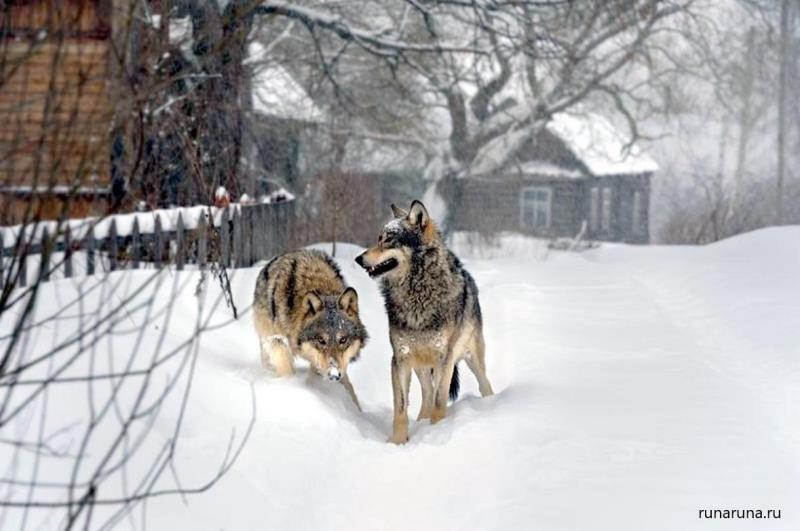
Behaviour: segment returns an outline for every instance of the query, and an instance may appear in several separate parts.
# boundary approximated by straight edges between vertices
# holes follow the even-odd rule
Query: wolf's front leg
[[[407,412],[411,370],[410,363],[406,360],[398,360],[396,356],[393,356],[391,364],[391,370],[394,405],[393,432],[389,442],[397,444],[405,444],[408,440],[408,416]]]
[[[288,337],[281,335],[273,335],[265,338],[261,338],[261,349],[262,365],[266,368],[273,369],[278,377],[292,376],[294,372],[293,357],[290,349]]]
[[[341,379],[341,383],[345,388],[353,401],[359,412],[362,412],[360,405],[353,387],[346,372],[344,373]]]
[[[453,356],[451,355],[446,359],[441,371],[436,371],[439,377],[436,383],[434,402],[431,418],[431,423],[434,424],[441,420],[445,417],[450,385],[453,375],[455,364]]]

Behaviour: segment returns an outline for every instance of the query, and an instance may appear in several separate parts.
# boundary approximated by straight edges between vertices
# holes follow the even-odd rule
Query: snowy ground
[[[214,473],[226,450],[233,426],[240,435],[251,416],[251,384],[255,394],[256,420],[250,439],[232,470],[210,491],[187,498],[165,497],[147,502],[147,529],[607,529],[611,530],[744,529],[800,529],[800,424],[796,421],[800,394],[800,226],[760,231],[704,248],[608,246],[581,254],[512,249],[502,257],[466,259],[479,285],[485,318],[488,372],[497,395],[481,400],[470,372],[462,370],[462,396],[439,425],[411,422],[411,441],[401,448],[386,443],[391,423],[390,355],[386,319],[376,285],[351,261],[357,248],[338,245],[343,273],[360,293],[362,318],[373,338],[350,374],[365,411],[359,415],[340,386],[301,374],[290,380],[269,380],[260,369],[250,315],[204,334],[178,451],[178,473],[187,486]],[[125,279],[116,290],[177,301],[163,344],[178,344],[190,334],[197,315],[196,272],[164,275],[164,285],[151,293],[140,286],[152,273],[115,273],[111,278]],[[698,509],[782,509],[781,520],[700,520]],[[258,268],[236,271],[232,284],[241,307],[249,303]],[[87,396],[84,389],[67,391],[51,407],[73,416]],[[72,280],[47,283],[42,301],[68,296]],[[36,336],[42,346],[71,331],[67,320],[53,331]],[[229,312],[220,304],[211,313],[212,321],[229,322]],[[46,511],[30,514],[31,526],[46,520]],[[122,523],[141,527],[141,511]],[[418,406],[418,385],[412,382],[413,414]],[[170,415],[154,430],[167,436]],[[134,331],[138,317],[133,311],[127,324]],[[212,283],[205,299],[218,297]],[[132,341],[121,332],[112,341]],[[145,337],[142,348],[157,340]],[[166,475],[164,487],[175,486]]]

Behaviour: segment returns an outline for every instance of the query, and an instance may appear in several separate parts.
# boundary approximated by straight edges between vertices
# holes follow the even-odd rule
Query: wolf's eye
[[[325,346],[327,342],[325,338],[322,336],[318,336],[316,339],[316,340],[321,346]]]
[[[348,342],[349,338],[346,336],[344,336],[339,339],[339,343],[340,345],[344,345]]]

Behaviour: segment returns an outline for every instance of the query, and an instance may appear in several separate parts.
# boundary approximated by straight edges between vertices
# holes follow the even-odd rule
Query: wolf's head
[[[371,277],[376,278],[384,275],[388,278],[403,276],[408,272],[408,268],[414,254],[438,245],[440,238],[438,231],[430,217],[426,208],[421,202],[414,200],[408,210],[401,209],[392,204],[391,207],[394,218],[384,226],[379,235],[377,244],[356,257],[356,261]]]
[[[301,331],[298,337],[299,347],[310,361],[316,371],[334,381],[338,381],[346,371],[348,364],[357,358],[367,339],[367,333],[359,317],[358,306],[358,295],[352,287],[348,287],[338,296],[322,296],[314,292],[307,293],[302,303],[303,319]]]

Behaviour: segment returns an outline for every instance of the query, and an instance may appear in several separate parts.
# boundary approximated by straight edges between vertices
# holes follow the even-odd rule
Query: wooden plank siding
[[[11,212],[17,210],[15,203],[36,200],[45,205],[50,200],[58,202],[58,198],[33,198],[43,190],[61,185],[106,188],[109,183],[110,148],[109,133],[112,116],[109,88],[110,29],[107,20],[108,0],[74,0],[66,1],[14,2],[0,13],[0,130],[0,184],[4,209]],[[44,212],[45,218],[57,214]]]

